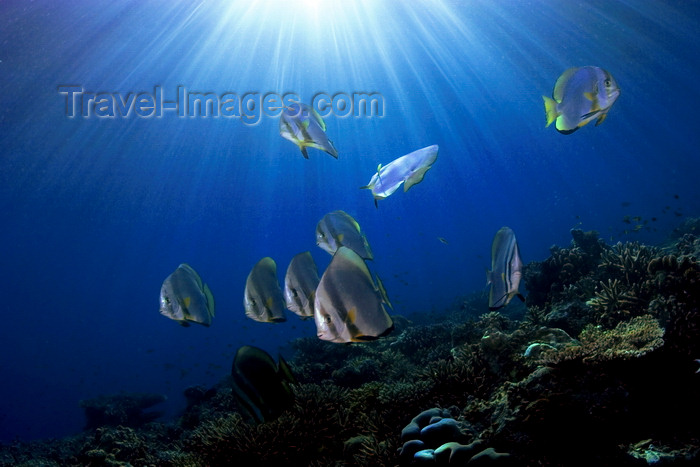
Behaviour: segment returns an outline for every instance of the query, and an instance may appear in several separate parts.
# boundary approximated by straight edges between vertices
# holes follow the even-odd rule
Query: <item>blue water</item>
[[[382,276],[397,314],[409,315],[444,310],[460,296],[483,289],[493,235],[503,224],[515,229],[524,262],[545,260],[551,244],[568,245],[571,227],[598,230],[607,241],[661,242],[685,217],[700,215],[698,190],[699,154],[700,1],[428,1],[182,2],[4,1],[0,5],[0,183],[1,229],[0,440],[66,436],[79,431],[84,423],[78,400],[125,391],[164,393],[170,418],[183,406],[182,390],[194,384],[212,385],[229,373],[233,354],[241,344],[254,344],[273,352],[287,352],[290,339],[315,335],[315,325],[289,313],[286,324],[266,325],[245,319],[242,301],[246,276],[257,260],[266,255],[276,259],[280,280],[292,256],[309,249],[322,272],[331,257],[314,245],[314,226],[327,212],[341,208],[359,220],[375,254],[371,268]],[[278,134],[278,119],[264,117],[254,126],[235,118],[180,118],[172,111],[159,118],[67,118],[62,85],[74,85],[95,93],[153,93],[156,85],[172,100],[179,86],[202,92],[294,92],[308,102],[316,92],[378,92],[385,98],[383,117],[326,118],[327,132],[341,155],[338,160],[311,148],[309,161]],[[590,125],[567,137],[545,126],[542,95],[550,95],[557,77],[569,66],[596,65],[611,71],[623,92],[601,127]],[[213,290],[218,310],[212,327],[182,327],[157,313],[160,284],[182,261],[191,264]],[[441,145],[438,160],[420,185],[375,204],[365,186],[380,164],[432,143]],[[651,229],[627,234],[624,216],[641,216]]]

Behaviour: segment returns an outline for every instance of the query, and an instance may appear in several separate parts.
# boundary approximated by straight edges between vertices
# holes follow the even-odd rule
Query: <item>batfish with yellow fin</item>
[[[206,326],[210,325],[215,314],[214,298],[208,286],[202,282],[201,278],[197,272],[187,264],[183,263],[171,274],[165,280],[162,285],[160,295],[160,313],[184,326],[188,326],[192,322]]]
[[[394,328],[393,321],[382,305],[389,302],[383,291],[383,287],[376,285],[364,261],[359,255],[349,248],[341,246],[335,253],[331,262],[321,278],[315,295],[314,310],[314,318],[317,328],[317,334],[320,339],[338,343],[361,342],[376,339],[389,333]]]
[[[294,143],[299,147],[304,158],[309,159],[307,147],[311,147],[324,151],[335,158],[338,159],[338,153],[333,144],[326,134],[326,125],[323,119],[314,109],[303,103],[295,103],[285,108],[280,116],[280,121],[279,130],[282,137]]]

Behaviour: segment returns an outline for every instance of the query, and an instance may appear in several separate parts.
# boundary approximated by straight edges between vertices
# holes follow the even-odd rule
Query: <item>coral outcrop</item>
[[[487,448],[475,429],[465,420],[458,421],[452,418],[453,412],[458,413],[459,409],[455,407],[451,409],[432,408],[424,411],[415,417],[411,421],[401,432],[401,439],[404,444],[399,450],[399,458],[401,465],[507,465],[510,458],[509,453],[498,453],[492,448]]]
[[[696,373],[700,351],[700,272],[696,223],[690,223],[677,233],[672,243],[659,247],[630,242],[606,245],[595,232],[572,231],[572,243],[564,248],[552,247],[550,257],[527,265],[522,276],[528,292],[525,311],[519,303],[490,314],[483,293],[460,298],[446,311],[395,319],[396,332],[378,341],[342,346],[307,337],[291,342],[296,354],[288,362],[298,382],[291,384],[295,402],[275,420],[257,424],[248,423],[241,415],[228,377],[212,388],[194,387],[185,390],[187,406],[175,424],[157,423],[157,413],[143,411],[161,400],[158,396],[109,396],[82,402],[88,421],[86,431],[69,439],[0,446],[0,465],[140,465],[185,466],[238,464],[243,465],[365,466],[430,465],[595,465],[599,466],[696,465],[700,460],[700,438],[695,427],[700,416],[700,375]]]

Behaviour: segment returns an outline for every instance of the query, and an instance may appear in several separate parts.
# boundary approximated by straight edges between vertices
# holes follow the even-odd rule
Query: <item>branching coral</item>
[[[625,284],[629,286],[636,286],[645,281],[648,277],[648,265],[655,257],[659,255],[660,249],[635,242],[630,242],[622,243],[618,242],[609,249],[604,251],[601,255],[601,260],[598,267],[607,272],[609,277],[620,279]]]
[[[318,455],[319,449],[324,449],[330,452],[342,448],[342,441],[337,438],[353,431],[353,421],[349,411],[348,391],[333,385],[323,385],[302,384],[295,387],[295,405],[277,419],[271,422],[254,425],[247,424],[237,412],[230,412],[207,421],[199,426],[184,443],[188,448],[201,453],[206,464],[213,465],[235,462],[244,465],[283,465],[292,462],[307,465],[312,459],[321,460],[323,456]]]
[[[475,323],[475,327],[485,334],[488,333],[506,331],[513,328],[513,324],[509,318],[497,311],[493,311],[488,313],[487,313],[480,316],[478,321]]]
[[[598,321],[607,324],[613,324],[621,318],[630,315],[630,308],[634,306],[638,303],[639,299],[630,291],[617,279],[608,279],[607,283],[602,281],[599,284],[600,289],[595,292],[595,297],[587,301],[586,304],[599,314]]]
[[[537,306],[533,306],[528,308],[528,310],[524,318],[524,322],[534,326],[540,326],[544,324],[546,320],[547,314],[543,308]]]
[[[681,255],[693,256],[696,258],[700,257],[700,237],[698,237],[700,230],[695,233],[687,233],[681,236],[671,249],[671,252]]]
[[[453,340],[451,327],[442,324],[420,325],[416,325],[408,327],[392,342],[389,345],[391,349],[399,351],[412,362],[420,365],[424,365],[431,361],[441,358],[448,358],[450,349],[456,344]]]

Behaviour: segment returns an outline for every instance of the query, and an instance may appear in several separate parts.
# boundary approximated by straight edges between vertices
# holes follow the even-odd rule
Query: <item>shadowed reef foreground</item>
[[[431,463],[437,465],[695,465],[699,458],[700,438],[693,428],[700,415],[700,379],[694,359],[700,358],[700,279],[698,221],[687,221],[671,244],[659,247],[630,242],[606,245],[595,232],[572,231],[573,242],[566,248],[552,247],[548,259],[526,265],[522,275],[528,292],[525,307],[514,303],[499,312],[482,313],[489,308],[484,294],[465,297],[439,317],[408,319],[395,316],[396,331],[379,341],[345,346],[308,338],[294,340],[295,356],[289,363],[299,383],[293,386],[295,404],[274,421],[256,425],[244,419],[237,409],[228,378],[213,388],[187,388],[188,406],[176,424],[166,425],[136,414],[122,423],[96,426],[95,416],[84,433],[65,439],[0,446],[0,465],[226,465],[236,461],[236,465],[387,466]],[[427,460],[412,447],[418,439],[437,455]],[[469,451],[458,446],[474,448],[462,457],[453,453]]]

